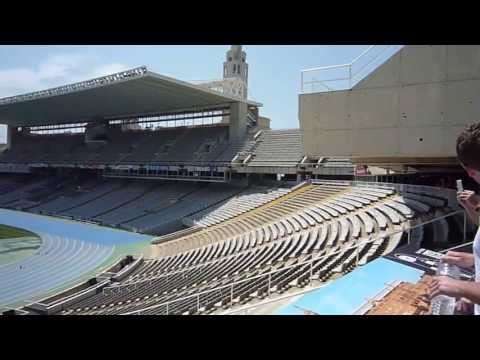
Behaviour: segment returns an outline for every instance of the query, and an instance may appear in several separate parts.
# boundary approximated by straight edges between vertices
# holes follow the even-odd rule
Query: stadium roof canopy
[[[207,108],[245,101],[204,87],[164,76],[148,71],[146,67],[140,67],[134,69],[90,80],[46,90],[0,99],[0,123],[15,126],[34,126],[89,122],[99,119],[117,119],[173,112],[179,110]],[[246,101],[248,105],[259,106],[263,104],[251,101]]]

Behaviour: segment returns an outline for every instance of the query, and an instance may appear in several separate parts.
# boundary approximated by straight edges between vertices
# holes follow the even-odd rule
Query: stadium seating
[[[145,130],[123,130],[119,124],[109,126],[106,140],[93,143],[85,143],[83,134],[26,135],[22,134],[17,135],[10,150],[0,155],[0,163],[20,163],[60,164],[64,163],[80,165],[84,164],[93,165],[105,164],[110,166],[119,165],[161,165],[184,164],[229,164],[239,156],[240,161],[247,160],[248,166],[275,167],[296,167],[303,157],[303,145],[299,129],[287,130],[264,130],[253,140],[251,133],[241,140],[230,142],[228,136],[228,127],[224,124],[191,127],[161,128]]]
[[[142,184],[137,184],[133,183],[127,184],[123,182],[113,182],[111,188],[101,195],[95,198],[95,201],[90,201],[72,209],[67,211],[63,211],[62,213],[76,218],[85,218],[92,219],[116,208],[143,195],[146,189]]]
[[[204,211],[196,212],[194,216],[186,219],[184,222],[188,224],[195,224],[205,226],[213,225],[224,221],[241,214],[284,195],[290,191],[285,188],[273,189],[257,187],[253,187],[239,193],[237,195],[222,203],[213,211],[211,207]]]
[[[167,203],[160,207],[151,210],[146,214],[124,224],[126,228],[136,229],[140,231],[160,234],[170,232],[181,229],[183,226],[181,219],[226,199],[232,196],[241,190],[238,187],[221,184],[215,185],[211,184],[202,188],[194,185],[181,185],[186,191],[180,194],[177,193],[172,199],[172,202]],[[180,189],[177,185],[176,190]]]
[[[301,160],[303,156],[303,145],[300,131],[296,128],[291,130],[268,130],[262,131],[261,135],[256,140],[256,144],[252,152],[253,154],[252,160],[248,162],[248,166],[261,166],[280,167],[284,166],[289,167],[295,167]]]
[[[9,163],[60,163],[79,164],[83,163],[92,164],[158,164],[181,163],[215,163],[220,162],[229,163],[238,152],[252,147],[253,143],[246,138],[245,141],[229,143],[228,138],[228,127],[224,124],[190,127],[186,126],[174,128],[157,128],[153,130],[122,130],[120,125],[111,125],[108,130],[107,139],[96,143],[85,143],[83,134],[62,134],[42,135],[36,134],[16,136],[11,149],[0,155],[0,162]]]
[[[201,185],[190,182],[181,183],[152,181],[147,180],[95,179],[80,180],[56,178],[46,179],[40,177],[25,181],[18,178],[4,179],[4,188],[14,190],[0,195],[0,200],[6,208],[26,210],[32,212],[72,218],[78,220],[86,220],[131,230],[156,234],[164,234],[181,229],[185,226],[182,220],[194,215],[196,219],[207,215],[217,206],[228,204],[235,210],[217,213],[210,222],[221,221],[236,214],[240,210],[245,211],[284,194],[288,191],[287,187],[280,189],[264,187],[254,187],[247,189],[242,184],[205,184]],[[238,196],[246,195],[245,206],[238,206]],[[39,198],[44,191],[48,194],[44,198]]]
[[[433,216],[432,204],[440,205],[438,193],[427,195],[423,188],[424,202],[417,196],[414,203],[408,201],[408,193],[419,193],[419,188],[409,187],[408,191],[400,191],[394,187],[357,186],[338,182],[319,182],[298,187],[271,201],[211,224],[200,231],[157,245],[162,255],[157,259],[146,260],[123,280],[111,284],[95,295],[80,301],[62,312],[64,314],[122,314],[127,313],[158,314],[199,314],[219,311],[310,284],[330,281],[348,271],[394,249],[404,237],[404,232],[420,214],[424,217]],[[442,211],[451,211],[443,199]]]
[[[91,179],[86,181],[75,181],[64,188],[50,193],[52,194],[47,200],[42,203],[28,209],[29,211],[34,212],[50,214],[60,214],[61,211],[80,205],[85,202],[91,200],[91,194],[94,194],[93,189],[97,190],[102,193],[102,188],[109,188],[110,185],[102,184],[102,182],[95,179]],[[98,194],[93,195],[97,196]]]
[[[60,162],[66,160],[76,160],[68,156],[70,155],[73,148],[82,142],[83,137],[78,134],[54,134],[46,136],[42,135],[33,134],[31,135],[18,135],[16,136],[11,148],[0,156],[0,162],[26,163],[24,162],[37,163]]]
[[[12,187],[9,189],[12,191],[7,191],[1,194],[0,195],[0,206],[5,207],[12,203],[21,199],[25,199],[32,196],[37,192],[45,188],[54,185],[59,181],[55,178],[39,178],[33,177],[25,182],[12,182]]]
[[[244,139],[231,142],[225,149],[224,151],[219,154],[215,161],[221,163],[229,163],[234,159],[237,154],[244,155],[250,153],[257,142],[253,140],[248,137]]]

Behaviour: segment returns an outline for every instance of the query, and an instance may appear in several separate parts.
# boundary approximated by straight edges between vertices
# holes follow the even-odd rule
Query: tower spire
[[[232,45],[230,49],[226,53],[226,61],[224,62],[223,77],[224,79],[228,79],[232,78],[240,80],[243,82],[243,97],[247,99],[248,77],[248,64],[246,61],[246,52],[242,50],[242,45]]]

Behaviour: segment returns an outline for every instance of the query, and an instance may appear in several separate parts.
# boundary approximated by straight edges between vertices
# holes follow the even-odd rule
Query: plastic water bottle
[[[456,180],[457,191],[460,192],[462,192],[464,190],[463,185],[463,183],[461,179],[457,179],[459,180]]]
[[[455,310],[456,298],[444,295],[437,295],[432,301],[432,315],[453,315]],[[460,275],[460,269],[455,265],[449,264],[440,260],[436,273],[437,276],[448,276],[454,279],[459,279]]]

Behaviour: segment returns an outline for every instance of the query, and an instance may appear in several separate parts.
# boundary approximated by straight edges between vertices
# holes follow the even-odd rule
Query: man
[[[435,278],[432,284],[430,296],[431,299],[436,296],[441,294],[461,299],[457,304],[457,310],[461,313],[471,313],[471,305],[475,303],[473,311],[476,315],[480,315],[480,227],[475,237],[473,245],[473,254],[450,251],[443,258],[447,263],[454,264],[461,267],[475,267],[475,281],[469,281],[457,280],[444,276],[440,276]],[[462,166],[470,177],[480,184],[480,122],[466,128],[458,138],[456,147],[457,155]],[[473,192],[468,190],[457,193],[457,199],[460,204],[466,211],[472,221],[479,226],[480,206],[480,197]]]

